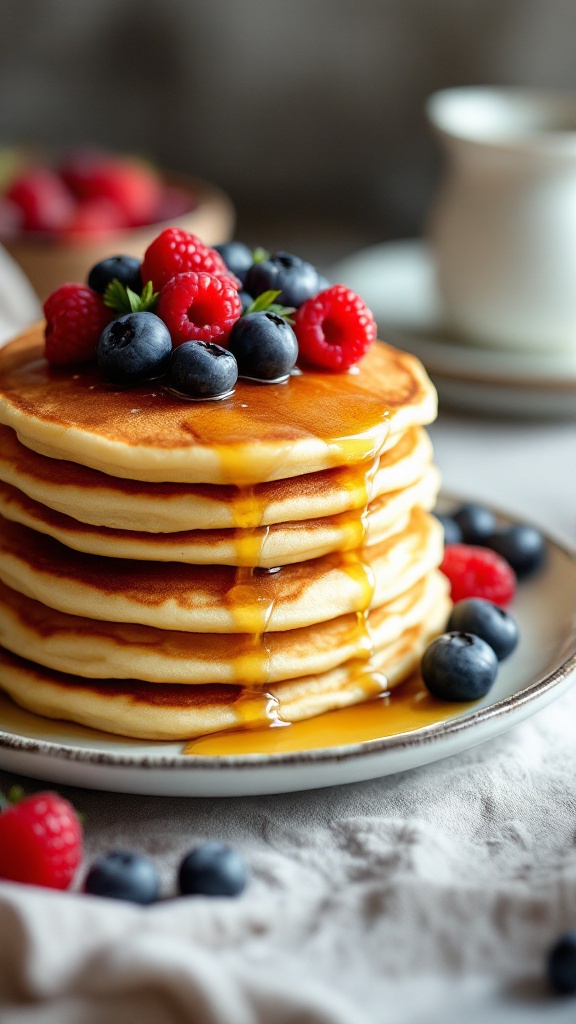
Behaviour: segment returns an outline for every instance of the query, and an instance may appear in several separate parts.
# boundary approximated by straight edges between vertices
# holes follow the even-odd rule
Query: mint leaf
[[[148,281],[139,295],[117,279],[113,279],[108,285],[103,296],[103,301],[106,306],[111,309],[119,316],[135,312],[141,312],[152,311],[156,305],[159,293],[154,292],[152,282]]]
[[[256,297],[246,311],[246,313],[250,313],[268,310],[277,297],[281,294],[281,290],[268,290]]]

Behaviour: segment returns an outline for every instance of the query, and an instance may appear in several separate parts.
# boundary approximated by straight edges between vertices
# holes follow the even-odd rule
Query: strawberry
[[[43,305],[46,319],[45,336],[45,354],[49,363],[56,366],[71,365],[95,359],[97,344],[101,333],[115,314],[103,302],[102,296],[83,284],[68,283],[63,285],[50,295]]]
[[[82,827],[74,809],[70,803],[55,792],[48,791],[33,794],[0,813],[0,878],[13,881],[59,889],[67,889],[71,883],[82,858]]]

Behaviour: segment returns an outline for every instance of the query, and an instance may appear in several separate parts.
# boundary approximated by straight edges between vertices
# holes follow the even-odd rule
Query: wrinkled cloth
[[[445,761],[398,776],[310,793],[218,800],[152,798],[63,789],[86,816],[87,862],[112,848],[129,847],[148,853],[161,869],[164,899],[149,909],[78,894],[61,894],[5,883],[0,886],[0,1003],[2,1024],[249,1024],[429,1024],[436,1021],[509,1021],[570,1020],[576,1005],[554,999],[544,985],[545,954],[558,933],[576,924],[576,692],[574,687],[558,702],[504,736]],[[238,899],[175,898],[177,866],[182,856],[197,843],[213,837],[228,842],[241,851],[251,867],[251,883]],[[3,774],[2,787],[14,777]]]

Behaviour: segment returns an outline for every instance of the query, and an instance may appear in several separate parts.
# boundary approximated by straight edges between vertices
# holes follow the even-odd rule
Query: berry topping
[[[373,315],[358,295],[343,285],[335,285],[303,303],[295,314],[294,327],[302,360],[315,367],[338,371],[344,371],[360,360],[376,337],[377,329]]]
[[[484,545],[488,536],[496,529],[496,520],[494,514],[488,509],[478,504],[467,503],[459,508],[452,517],[460,528],[462,535],[462,541],[467,544]]]
[[[506,606],[515,594],[516,578],[514,572],[503,558],[487,548],[462,544],[454,544],[446,547],[440,569],[450,579],[452,600],[455,604],[468,597],[481,597],[500,606]]]
[[[22,216],[21,227],[26,230],[48,232],[56,232],[68,224],[74,212],[75,202],[68,189],[55,172],[46,168],[33,168],[16,179],[6,193],[6,198],[20,209]]]
[[[491,688],[496,678],[498,667],[498,660],[492,648],[483,640],[475,635],[463,632],[449,632],[435,639],[427,648],[424,654],[421,667],[423,680],[430,693],[441,700],[458,702],[476,700],[484,696]]]
[[[220,344],[226,341],[234,324],[242,314],[242,304],[235,287],[229,279],[218,277],[206,272],[187,272],[176,275],[164,285],[159,298],[157,312],[167,326],[175,347],[187,341],[212,341]]]
[[[185,342],[173,351],[170,361],[168,376],[168,384],[175,390],[195,398],[211,398],[224,396],[230,393],[238,378],[238,368],[235,357],[227,350],[213,343],[201,341],[197,342]]]
[[[96,264],[90,271],[87,279],[89,287],[103,295],[109,284],[115,279],[135,292],[140,293],[142,289],[142,282],[140,270],[141,265],[139,260],[132,256],[122,255],[110,257]]]
[[[158,316],[150,312],[134,312],[121,317],[111,322],[103,331],[98,343],[97,354],[98,364],[105,377],[116,384],[132,384],[162,375],[167,366],[172,348],[170,335],[166,326]]]
[[[192,851],[183,859],[179,871],[179,882],[180,892],[184,895],[198,894],[212,896],[235,896],[240,894],[245,887],[248,876],[247,868],[243,860],[235,850],[219,842],[209,842]]]
[[[45,337],[45,355],[51,365],[60,366],[71,365],[95,359],[99,337],[113,315],[103,302],[101,296],[86,285],[70,283],[63,285],[50,295],[44,304],[44,313],[46,318]]]
[[[0,878],[57,889],[66,889],[72,881],[82,856],[82,828],[72,805],[55,792],[40,792],[26,798],[0,813]]]
[[[570,931],[561,936],[550,951],[547,966],[548,979],[552,987],[556,992],[568,995],[576,992],[576,931]]]
[[[461,543],[463,539],[461,528],[451,516],[435,513],[434,513],[439,522],[442,524],[444,531],[444,543],[447,545]]]
[[[504,660],[517,646],[519,635],[517,624],[511,615],[496,605],[481,598],[468,598],[455,605],[448,621],[447,627],[448,631],[456,631],[474,634],[484,640],[494,651],[499,661]]]
[[[254,300],[252,296],[247,292],[245,290],[241,289],[238,293],[240,299],[242,304],[242,311],[243,313],[247,312],[249,308],[253,305]]]
[[[143,281],[151,280],[155,290],[159,290],[172,278],[178,274],[192,271],[203,272],[219,277],[229,276],[229,272],[220,254],[204,245],[197,237],[181,229],[172,227],[166,229],[150,244],[145,253],[141,271]]]
[[[214,246],[215,251],[219,253],[229,271],[244,284],[246,279],[247,274],[254,262],[252,250],[246,245],[239,241],[234,241]]]
[[[545,542],[541,534],[533,527],[521,525],[515,525],[505,529],[494,532],[485,541],[486,545],[504,558],[509,563],[519,579],[524,579],[538,569],[544,561],[546,550]]]
[[[317,294],[320,288],[318,272],[313,265],[290,253],[278,252],[264,260],[255,263],[248,272],[244,281],[247,291],[255,297],[268,290],[280,291],[279,300],[281,304],[297,308],[306,300]]]
[[[126,851],[113,851],[94,863],[89,870],[84,885],[84,891],[89,894],[134,902],[145,905],[153,902],[157,899],[159,891],[159,877],[156,867],[149,859],[141,855]]]
[[[287,376],[295,364],[298,356],[298,344],[294,332],[285,319],[273,312],[253,312],[241,317],[234,325],[230,335],[228,347],[237,359],[239,375],[265,381],[276,381]]]

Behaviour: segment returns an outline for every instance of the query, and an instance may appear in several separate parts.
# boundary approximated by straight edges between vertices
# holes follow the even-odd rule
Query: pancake
[[[417,358],[381,343],[374,344],[353,371],[332,374],[308,370],[293,376],[283,384],[272,387],[240,380],[232,397],[221,401],[188,402],[170,393],[157,382],[122,389],[107,383],[93,364],[70,371],[50,368],[43,356],[43,329],[41,323],[5,347],[0,354],[0,421],[15,430],[21,442],[41,454],[78,463],[120,477],[146,481],[250,485],[312,473],[336,467],[363,464],[380,454],[389,439],[414,426],[432,422],[436,413],[436,393]]]
[[[404,488],[419,480],[432,459],[432,446],[423,428],[413,428],[401,434],[379,459],[356,467],[341,467],[257,485],[247,491],[232,485],[149,483],[112,477],[72,462],[43,457],[20,443],[12,429],[0,425],[0,479],[15,487],[34,500],[79,522],[116,529],[152,532],[179,532],[184,530],[250,528],[335,515],[363,508],[371,498]]]
[[[328,672],[273,684],[262,694],[245,694],[240,687],[214,684],[191,686],[166,684],[162,686],[133,680],[88,680],[51,671],[0,649],[0,686],[20,706],[46,717],[72,721],[86,726],[129,737],[163,741],[185,739],[233,728],[268,725],[277,720],[294,722],[366,700],[397,685],[415,669],[429,640],[443,628],[448,608],[447,601],[426,623],[408,630],[395,641],[376,652],[369,672],[364,662],[354,660]]]
[[[405,530],[380,543],[357,551],[340,552],[273,570],[240,570],[225,566],[202,566],[108,558],[72,551],[57,541],[18,524],[0,518],[0,579],[8,586],[59,611],[94,619],[138,623],[164,629],[214,633],[254,633],[293,629],[384,604],[400,594],[441,563],[444,533],[438,519],[415,507]]]
[[[367,509],[299,522],[260,527],[253,530],[199,530],[160,535],[134,531],[122,531],[80,523],[31,499],[15,488],[0,481],[0,515],[53,538],[71,549],[105,557],[208,565],[215,564],[269,568],[311,559],[339,550],[345,551],[377,543],[405,528],[411,509],[417,505],[428,510],[434,507],[440,483],[438,471],[431,465],[420,480],[408,487],[384,495],[374,500]]]
[[[254,642],[251,636],[243,634],[225,634],[217,635],[157,630],[152,627],[86,619],[55,611],[0,584],[0,644],[13,653],[63,673],[91,678],[136,678],[160,684],[246,683],[246,668],[254,669]],[[446,605],[448,582],[440,572],[431,572],[400,596],[369,613],[366,630],[363,617],[352,613],[311,627],[265,634],[262,639],[263,658],[259,678],[252,677],[252,683],[267,683],[327,671],[352,658],[367,658],[371,650],[393,642],[404,632],[424,621],[440,605]]]

